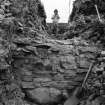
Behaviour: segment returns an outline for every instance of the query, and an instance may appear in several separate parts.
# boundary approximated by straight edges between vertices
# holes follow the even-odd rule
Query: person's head
[[[54,14],[58,14],[58,10],[56,8],[54,11]]]

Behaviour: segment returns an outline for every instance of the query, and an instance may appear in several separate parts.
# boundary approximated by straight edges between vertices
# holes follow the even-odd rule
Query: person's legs
[[[54,22],[52,25],[52,34],[55,34],[56,27]]]
[[[56,25],[56,36],[58,33],[58,22]]]
[[[56,35],[58,34],[58,24],[57,23],[53,23],[52,28],[52,33]]]

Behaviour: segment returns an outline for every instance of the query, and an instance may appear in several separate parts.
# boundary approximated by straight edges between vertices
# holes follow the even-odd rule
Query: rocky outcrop
[[[24,38],[27,37],[31,37],[38,36],[37,32],[41,32],[43,33],[44,28],[43,21],[45,18],[45,13],[44,8],[40,1],[38,0],[29,0],[31,1],[25,0],[26,1],[22,0],[2,0],[4,1],[0,1],[0,39],[0,103],[6,105],[24,105],[28,104],[28,102],[24,100],[25,95],[24,92],[23,93],[20,84],[19,86],[19,81],[14,79],[14,75],[16,72],[13,68],[13,59],[12,55],[13,53],[12,51],[16,49],[16,44],[12,42],[18,37]],[[30,73],[27,72],[28,77]],[[27,78],[26,76],[25,80]],[[33,50],[35,50],[34,48]],[[13,72],[14,70],[14,74]]]
[[[104,46],[105,36],[104,38],[105,27],[104,29],[105,25],[104,12],[104,6],[105,4],[103,0],[93,0],[95,1],[91,0],[75,0],[74,3],[73,10],[70,16],[70,25],[69,25],[70,27],[68,32],[66,33],[65,34],[65,38],[72,38],[76,36],[76,37],[80,36],[86,40],[88,40],[94,43],[99,45],[99,44]],[[101,20],[101,23],[98,17],[97,10],[96,12],[95,4],[96,4],[99,11],[100,16]]]
[[[94,5],[97,4],[100,14],[104,16],[105,8],[104,10],[105,2],[104,0],[75,0],[73,4],[73,9],[70,17],[70,21],[77,20],[75,19],[79,17],[79,15],[83,14],[84,16],[97,15],[97,13]]]

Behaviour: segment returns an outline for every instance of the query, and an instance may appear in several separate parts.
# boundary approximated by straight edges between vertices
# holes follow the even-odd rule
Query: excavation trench
[[[100,52],[104,41],[104,24],[100,23],[96,21],[93,23],[89,23],[82,24],[81,21],[76,24],[73,23],[68,32],[64,34],[63,33],[60,35],[65,37],[63,38],[52,38],[47,32],[44,27],[45,24],[42,23],[43,17],[45,18],[44,7],[42,6],[40,1],[34,0],[27,1],[15,0],[9,1],[1,1],[5,7],[8,3],[9,8],[5,8],[6,11],[2,10],[6,16],[2,15],[0,26],[0,84],[0,104],[3,105],[49,105],[47,104],[54,105],[63,104],[65,101],[71,94],[75,87],[80,86],[92,61],[94,60],[98,52]],[[101,63],[103,64],[95,65],[92,72],[89,76],[87,84],[87,88],[91,94],[92,94],[100,88],[101,91],[104,91],[101,80],[104,80],[104,74],[105,76],[104,67],[104,62]],[[101,71],[100,75],[97,74],[97,71]],[[93,41],[95,43],[89,43]],[[86,94],[86,96],[90,95],[90,94]],[[100,38],[99,40],[99,36],[101,36]]]

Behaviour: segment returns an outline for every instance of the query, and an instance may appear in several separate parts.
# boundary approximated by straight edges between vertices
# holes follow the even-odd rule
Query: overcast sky
[[[69,10],[71,13],[72,8],[72,4],[74,0],[41,0],[44,5],[47,16],[47,22],[52,22],[51,18],[53,14],[54,9],[58,9],[60,17],[60,21],[58,22],[67,22],[68,20],[69,14]],[[70,5],[70,11],[69,8],[69,3]]]

